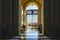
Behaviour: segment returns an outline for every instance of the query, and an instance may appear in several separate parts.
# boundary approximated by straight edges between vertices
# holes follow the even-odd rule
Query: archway
[[[27,30],[26,34],[26,38],[27,36],[26,40],[29,40],[30,38],[36,40],[38,40],[38,33],[39,35],[38,28],[38,7],[34,4],[32,4],[26,7],[26,15],[27,19],[26,17],[27,21],[26,19],[27,25],[27,29],[26,32]],[[29,35],[28,36],[28,34],[29,34]],[[32,38],[32,36],[33,36],[33,37]],[[34,39],[34,37],[35,37],[35,38]]]
[[[43,7],[43,2],[44,1],[40,2],[36,0],[36,1],[29,0],[31,1],[27,0],[26,1],[24,0],[24,2],[22,1],[23,13],[23,24],[27,26],[28,25],[27,20],[27,14],[26,16],[27,12],[26,14],[28,8],[27,7],[32,5],[30,4],[34,4],[35,6],[38,10],[38,17],[36,19],[38,18],[38,27],[41,23],[42,25],[42,33],[40,33],[40,35],[44,35],[44,18],[43,14],[44,16]],[[26,10],[26,8],[27,8],[27,9]]]
[[[31,26],[31,27],[35,25],[39,25],[38,24],[38,7],[36,5],[32,4],[26,7],[26,14],[27,18],[26,23],[27,21],[27,27]],[[36,23],[37,24],[35,24],[35,23]]]

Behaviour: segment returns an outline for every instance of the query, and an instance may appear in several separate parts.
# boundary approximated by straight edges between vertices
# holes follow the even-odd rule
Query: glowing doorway
[[[27,25],[26,36],[26,40],[38,40],[38,7],[36,7],[36,6],[32,4],[33,5],[31,5],[26,8],[27,12],[26,10],[27,20]]]

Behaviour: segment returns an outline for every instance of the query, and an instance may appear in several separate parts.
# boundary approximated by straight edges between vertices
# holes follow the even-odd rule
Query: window
[[[36,10],[27,10],[27,24],[31,25],[32,27],[32,24],[35,25],[39,24],[38,23],[38,10],[34,9]]]

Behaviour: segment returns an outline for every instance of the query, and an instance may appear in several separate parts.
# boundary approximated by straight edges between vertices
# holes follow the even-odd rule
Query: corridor
[[[13,39],[8,39],[10,40],[53,40],[48,38],[50,37],[44,36],[40,36],[39,38],[39,34],[38,29],[33,29],[31,26],[30,28],[26,28],[25,32],[20,34],[22,35],[20,36],[13,37]],[[20,38],[21,38],[22,39],[20,39]]]

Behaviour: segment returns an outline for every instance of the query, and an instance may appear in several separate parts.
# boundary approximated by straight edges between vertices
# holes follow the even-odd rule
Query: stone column
[[[42,30],[42,35],[44,35],[44,0],[42,0],[41,7],[41,18]]]
[[[19,36],[21,32],[21,30],[20,32],[21,26],[21,12],[22,14],[21,5],[21,0],[19,0],[19,24],[18,22],[19,26]]]
[[[38,27],[41,23],[41,8],[39,6],[38,11]]]
[[[23,24],[26,25],[27,25],[27,20],[26,9],[24,7],[23,12]]]

